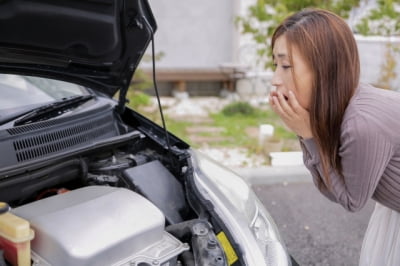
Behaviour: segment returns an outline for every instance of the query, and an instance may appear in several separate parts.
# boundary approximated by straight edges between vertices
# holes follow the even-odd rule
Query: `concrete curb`
[[[306,167],[302,165],[297,165],[293,166],[269,166],[254,168],[239,168],[231,169],[246,180],[252,185],[254,185],[284,183],[312,182],[312,178],[311,175]]]

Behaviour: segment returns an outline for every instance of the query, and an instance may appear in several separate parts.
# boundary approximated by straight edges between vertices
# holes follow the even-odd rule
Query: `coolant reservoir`
[[[23,266],[27,266],[31,265],[30,246],[30,242],[34,237],[34,231],[30,229],[30,225],[28,221],[21,218],[9,212],[5,212],[7,213],[0,214],[0,249],[4,249],[4,256],[7,261],[13,265]],[[5,203],[0,203],[1,207]]]

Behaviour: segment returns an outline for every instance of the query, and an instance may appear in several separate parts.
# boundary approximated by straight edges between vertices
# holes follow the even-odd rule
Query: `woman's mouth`
[[[276,91],[272,91],[271,93],[271,97],[272,96],[278,97],[278,92]],[[284,98],[287,102],[288,101],[288,97],[284,94],[281,92],[280,93]]]

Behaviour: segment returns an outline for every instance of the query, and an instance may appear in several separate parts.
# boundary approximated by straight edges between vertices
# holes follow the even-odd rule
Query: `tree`
[[[360,22],[356,27],[357,32],[363,35],[369,35],[392,36],[400,36],[400,0],[378,0],[377,4],[377,8],[370,11]]]

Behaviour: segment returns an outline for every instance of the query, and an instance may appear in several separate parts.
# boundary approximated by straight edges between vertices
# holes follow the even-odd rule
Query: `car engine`
[[[121,265],[152,266],[197,265],[212,266],[227,265],[227,259],[222,247],[216,236],[217,231],[208,214],[202,208],[188,184],[191,174],[188,153],[177,143],[167,152],[160,132],[157,128],[145,127],[146,121],[127,112],[121,118],[103,104],[100,109],[64,118],[0,130],[0,147],[10,155],[0,161],[0,201],[7,202],[11,207],[11,213],[29,222],[35,235],[30,244],[32,265]],[[121,120],[130,121],[131,126]]]
[[[47,198],[16,208],[11,212],[30,221],[31,226],[34,230],[36,235],[32,242],[32,258],[35,265],[175,265],[178,254],[189,249],[188,245],[182,243],[164,230],[164,216],[160,210],[148,200],[136,193],[124,188],[116,188],[104,186],[89,186]]]

